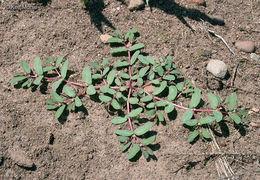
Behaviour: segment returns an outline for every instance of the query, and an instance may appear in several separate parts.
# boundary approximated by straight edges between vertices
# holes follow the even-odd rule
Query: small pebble
[[[212,52],[208,50],[204,50],[201,55],[202,56],[207,57],[211,57],[212,53]]]
[[[145,4],[143,0],[130,0],[129,4],[128,9],[132,11],[132,10],[136,10],[141,9],[145,6]]]
[[[226,65],[223,61],[217,60],[210,60],[206,68],[209,72],[210,72],[215,76],[219,78],[224,78],[226,76],[227,72],[227,70],[228,70]]]
[[[33,168],[35,166],[31,159],[28,157],[24,151],[17,149],[10,149],[9,152],[10,158],[19,166],[25,168]]]
[[[152,85],[151,85],[144,87],[144,91],[148,92],[149,93],[153,93],[153,91],[154,91],[156,87]]]
[[[239,50],[249,53],[254,52],[255,48],[255,43],[252,41],[237,41],[236,40],[235,45]]]
[[[112,37],[111,35],[107,34],[103,34],[99,36],[101,37],[100,38],[101,42],[106,43],[108,39]]]
[[[256,61],[260,61],[260,56],[254,53],[251,53],[250,55],[251,59]]]

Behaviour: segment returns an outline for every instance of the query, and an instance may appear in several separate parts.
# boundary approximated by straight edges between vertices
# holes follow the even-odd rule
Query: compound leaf
[[[140,136],[144,134],[149,131],[149,130],[151,127],[153,123],[152,122],[148,122],[143,125],[139,127],[134,130],[134,134],[137,134],[135,135]]]

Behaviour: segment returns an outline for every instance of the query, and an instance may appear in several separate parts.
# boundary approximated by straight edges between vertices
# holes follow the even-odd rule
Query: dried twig
[[[234,82],[236,77],[237,70],[239,65],[239,63],[237,63],[233,70],[233,74],[231,82],[231,86],[234,86]]]
[[[223,38],[219,35],[214,32],[214,31],[208,29],[208,32],[221,39],[226,46],[230,51],[231,53],[235,55],[234,51],[233,51]]]

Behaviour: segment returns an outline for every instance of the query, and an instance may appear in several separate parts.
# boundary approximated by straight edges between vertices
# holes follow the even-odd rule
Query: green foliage
[[[210,108],[196,109],[203,105],[201,91],[193,86],[188,80],[181,80],[183,77],[170,56],[155,59],[151,56],[146,56],[140,51],[144,48],[144,44],[137,42],[138,37],[136,37],[137,29],[133,28],[124,35],[120,30],[116,30],[112,38],[108,39],[107,44],[117,44],[110,52],[113,56],[124,56],[113,63],[110,63],[108,57],[99,62],[89,62],[90,67],[83,68],[80,81],[74,82],[68,80],[68,69],[69,61],[59,57],[56,61],[51,57],[43,63],[40,58],[36,58],[33,63],[33,69],[30,69],[26,61],[22,60],[20,63],[23,73],[16,73],[9,83],[14,84],[19,84],[24,88],[28,88],[32,86],[36,86],[46,82],[52,82],[50,94],[50,98],[46,100],[46,110],[55,111],[55,117],[59,118],[67,112],[74,112],[84,105],[83,97],[88,97],[92,100],[99,101],[105,105],[107,110],[121,115],[112,118],[111,123],[124,128],[113,131],[117,136],[119,142],[122,144],[120,149],[123,153],[128,151],[127,159],[132,159],[139,156],[136,154],[143,154],[145,159],[149,159],[154,153],[151,147],[157,137],[151,131],[153,124],[167,123],[168,118],[176,113],[177,109],[183,110],[184,112],[181,118],[181,123],[192,131],[187,140],[191,142],[200,138],[208,140],[212,138],[208,131],[218,125],[218,123],[227,117],[233,120],[235,124],[242,124],[247,121],[243,118],[249,113],[245,110],[236,110],[237,98],[236,93],[232,93],[229,97],[222,101],[220,97],[212,93],[207,94],[208,103]],[[188,107],[183,106],[179,99],[181,97],[191,101],[182,104],[188,104]],[[143,122],[143,115],[147,115],[151,118]],[[129,125],[129,128],[125,127],[125,123]],[[203,116],[204,112],[208,113]]]

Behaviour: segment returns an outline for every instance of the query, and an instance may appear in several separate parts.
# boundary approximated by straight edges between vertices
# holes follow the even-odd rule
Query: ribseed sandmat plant
[[[187,141],[193,142],[201,138],[205,140],[210,140],[212,136],[208,133],[209,128],[213,128],[225,118],[229,117],[237,124],[243,125],[246,121],[243,116],[247,115],[247,110],[240,110],[236,109],[237,99],[236,93],[232,93],[229,97],[222,99],[216,95],[211,93],[207,93],[210,109],[198,109],[201,105],[201,91],[193,87],[191,83],[186,80],[181,80],[180,76],[181,72],[177,70],[171,56],[165,57],[161,57],[157,60],[150,56],[144,56],[140,50],[144,48],[144,44],[138,42],[139,37],[136,36],[137,29],[133,28],[124,35],[120,30],[116,30],[112,38],[108,39],[107,43],[113,44],[113,49],[109,52],[115,57],[121,56],[120,60],[110,64],[108,58],[104,58],[101,63],[92,62],[88,63],[91,67],[85,67],[82,72],[82,83],[74,82],[68,80],[68,60],[64,61],[60,56],[56,61],[51,57],[47,60],[41,61],[39,57],[34,60],[33,69],[30,69],[26,61],[22,60],[20,64],[24,72],[15,74],[11,82],[13,84],[18,83],[21,87],[26,88],[37,86],[45,82],[53,82],[51,87],[50,98],[46,100],[47,110],[55,110],[55,118],[59,118],[67,111],[75,112],[76,109],[81,107],[83,97],[97,97],[100,102],[104,104],[108,111],[118,112],[118,116],[113,118],[111,121],[114,125],[120,125],[123,129],[120,128],[114,131],[121,145],[121,152],[129,151],[127,159],[134,159],[142,154],[147,160],[150,156],[154,156],[152,145],[156,137],[150,130],[153,124],[163,122],[167,119],[167,114],[177,114],[176,108],[184,111],[181,120],[182,124],[191,131]],[[183,106],[178,103],[181,96],[190,99],[188,107]],[[77,91],[73,90],[72,86],[76,87]],[[122,124],[128,124],[128,128]],[[201,114],[206,114],[206,116],[201,116]]]

